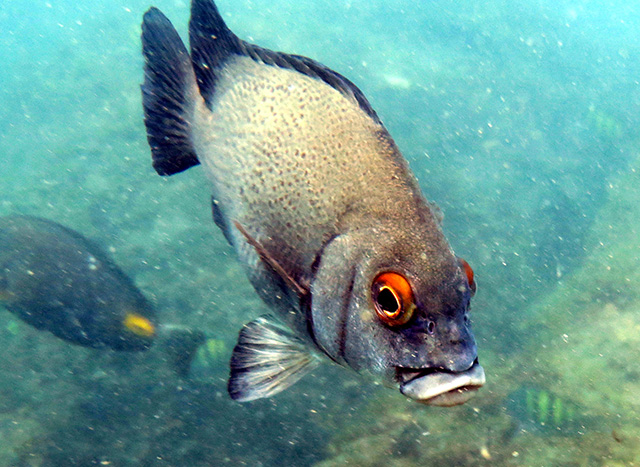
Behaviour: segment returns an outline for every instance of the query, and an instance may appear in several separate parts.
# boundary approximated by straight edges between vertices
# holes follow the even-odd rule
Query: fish
[[[202,367],[211,367],[220,357],[226,353],[227,349],[223,340],[213,338],[209,338],[197,351],[196,358]]]
[[[182,353],[175,366],[179,373],[186,374],[189,361],[205,338],[201,331],[192,330],[159,324],[154,308],[134,283],[99,246],[76,231],[48,219],[31,216],[0,216],[0,305],[34,328],[49,332],[61,339],[80,346],[95,348],[108,348],[119,351],[143,351],[148,349],[160,335],[169,348],[178,346]]]
[[[232,399],[243,402],[274,396],[294,384],[324,361],[331,361],[427,405],[448,406],[466,403],[486,381],[484,371],[478,360],[476,343],[470,328],[469,305],[476,288],[473,270],[466,261],[456,256],[441,230],[439,210],[426,200],[404,157],[362,91],[346,77],[310,58],[269,50],[242,40],[228,28],[212,0],[192,0],[189,27],[189,52],[169,19],[153,6],[143,16],[141,41],[144,60],[144,80],[141,86],[144,120],[154,168],[159,175],[170,176],[200,164],[211,184],[213,220],[235,251],[251,283],[269,311],[243,327],[231,355],[228,391]]]
[[[509,395],[506,406],[508,412],[518,423],[521,431],[531,431],[564,434],[581,434],[585,432],[590,422],[577,403],[570,400],[563,398],[544,388],[533,385],[524,385]]]
[[[222,339],[212,338],[208,338],[198,349],[194,357],[190,367],[189,378],[191,382],[195,381],[204,382],[209,381],[217,375],[223,367],[222,362],[227,362],[230,352],[225,343]]]

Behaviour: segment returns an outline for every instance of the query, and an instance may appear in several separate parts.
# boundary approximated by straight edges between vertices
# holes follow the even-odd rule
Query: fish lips
[[[420,370],[413,369],[397,368],[396,372],[400,386],[400,392],[410,398],[427,405],[448,407],[462,404],[474,397],[478,389],[485,384],[485,371],[476,359],[470,368],[459,372],[455,372],[432,368]]]

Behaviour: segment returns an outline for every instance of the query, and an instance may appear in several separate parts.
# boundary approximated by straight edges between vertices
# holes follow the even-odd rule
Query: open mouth
[[[397,368],[396,372],[400,386],[401,393],[419,402],[436,406],[453,406],[463,404],[473,397],[477,391],[485,382],[485,376],[483,368],[476,359],[469,369],[459,372],[452,372],[441,369],[431,368],[421,370]]]

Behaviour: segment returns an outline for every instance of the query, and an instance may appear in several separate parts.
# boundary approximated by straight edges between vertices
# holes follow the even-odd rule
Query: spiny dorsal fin
[[[364,95],[355,84],[343,76],[320,63],[306,57],[272,51],[246,42],[240,39],[228,28],[212,0],[194,0],[192,3],[191,18],[189,26],[191,53],[193,64],[201,94],[210,108],[215,89],[216,74],[218,70],[230,56],[237,55],[247,56],[258,62],[287,69],[294,70],[305,75],[321,80],[341,93],[355,103],[376,122],[380,123],[379,118]]]
[[[240,333],[237,344],[233,351],[230,364],[231,372],[228,387],[229,394],[235,400],[243,402],[272,396],[286,389],[298,381],[317,366],[320,361],[308,349],[304,342],[293,334],[289,329],[272,321],[265,317],[261,317],[247,324]]]
[[[143,103],[148,140],[152,151],[153,166],[160,175],[170,175],[187,169],[199,163],[190,139],[190,108],[193,98],[189,96],[190,89],[195,89],[195,78],[188,53],[177,32],[171,23],[161,11],[156,8],[150,8],[144,15],[142,27],[142,42],[145,61],[144,70],[144,82],[142,86]]]
[[[211,0],[193,0],[191,7],[191,16],[189,24],[189,38],[192,62],[200,92],[208,106],[211,108],[211,100],[215,90],[216,72],[231,55],[242,55],[240,44],[241,40],[227,27],[216,6]]]

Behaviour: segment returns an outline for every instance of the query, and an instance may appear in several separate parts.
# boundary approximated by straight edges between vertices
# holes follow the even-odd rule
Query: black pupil
[[[377,298],[377,302],[381,309],[386,312],[391,313],[397,312],[400,307],[397,299],[395,295],[391,290],[387,288],[383,288],[378,294]]]

